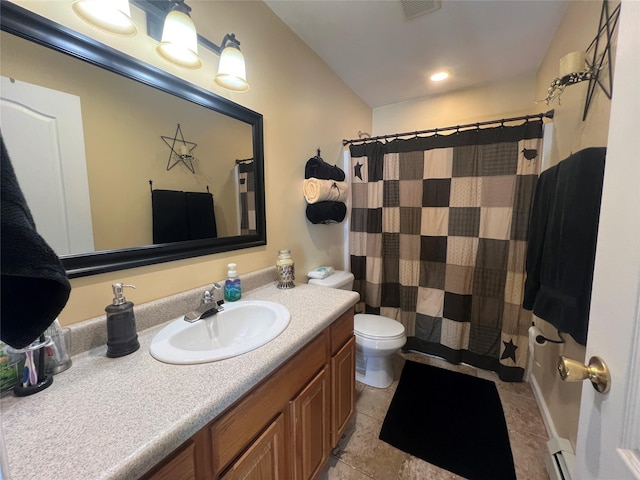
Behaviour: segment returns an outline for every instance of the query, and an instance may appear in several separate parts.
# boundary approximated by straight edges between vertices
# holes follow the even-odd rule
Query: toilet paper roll
[[[529,345],[530,358],[532,359],[536,366],[540,367],[541,366],[537,358],[536,353],[536,349],[543,345],[545,342],[540,343],[535,339],[539,336],[543,336],[541,329],[535,326],[531,326],[528,331]]]

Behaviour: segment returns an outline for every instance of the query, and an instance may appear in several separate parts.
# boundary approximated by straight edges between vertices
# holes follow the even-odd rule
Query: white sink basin
[[[184,320],[182,316],[173,321],[160,331],[153,339],[150,346],[150,352],[153,357],[162,362],[174,364],[192,364],[216,361],[236,356],[257,348],[269,342],[279,335],[288,326],[290,319],[290,313],[286,307],[275,302],[242,300],[223,304],[224,310],[210,317],[191,323]]]

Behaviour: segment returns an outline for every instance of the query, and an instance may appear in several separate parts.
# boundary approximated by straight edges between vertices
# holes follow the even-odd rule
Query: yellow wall
[[[487,85],[477,88],[467,89],[449,94],[433,97],[427,97],[381,107],[374,108],[372,136],[438,128],[538,113],[551,109],[543,103],[538,105],[534,104],[535,76],[533,72],[529,76],[506,80],[500,83]]]
[[[582,122],[582,117],[588,81],[567,88],[562,95],[560,105],[557,100],[548,105],[544,101],[549,85],[558,74],[559,59],[569,52],[587,48],[597,31],[602,2],[593,1],[571,1],[568,6],[558,30],[551,42],[538,72],[525,77],[436,97],[418,99],[374,109],[372,135],[377,135],[406,132],[471,123],[555,110],[551,158],[551,163],[556,164],[571,153],[586,147],[606,145],[608,129],[610,102],[600,89],[596,90],[586,121]],[[561,347],[550,344],[539,350],[541,367],[534,367],[533,375],[539,386],[558,436],[568,438],[575,446],[582,383],[566,383],[561,381],[556,371],[556,360],[560,354],[583,361],[586,349],[567,335],[567,344]],[[557,338],[555,329],[539,318],[537,322],[549,338]]]
[[[313,51],[287,28],[265,4],[259,1],[190,1],[192,16],[200,34],[218,45],[225,33],[235,33],[240,41],[247,65],[247,74],[251,89],[245,93],[228,92],[213,83],[218,57],[202,49],[201,55],[206,65],[196,73],[176,68],[157,58],[152,49],[155,42],[140,33],[134,38],[114,37],[95,30],[73,16],[69,1],[20,1],[14,2],[130,53],[257,112],[264,116],[264,129],[267,241],[266,246],[86,277],[73,279],[71,296],[59,319],[65,325],[104,314],[104,306],[111,302],[111,284],[117,282],[134,284],[138,289],[128,292],[127,299],[139,304],[226,278],[227,262],[237,262],[239,275],[274,265],[278,249],[291,248],[299,280],[304,281],[304,272],[323,264],[342,266],[343,250],[343,225],[312,225],[306,219],[302,185],[305,163],[320,148],[325,161],[335,164],[342,161],[342,139],[356,137],[358,130],[371,130],[371,109],[345,85]],[[138,21],[139,29],[144,27],[144,22]]]

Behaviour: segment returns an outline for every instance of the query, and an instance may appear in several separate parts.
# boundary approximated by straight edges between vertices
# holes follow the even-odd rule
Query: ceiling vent
[[[441,8],[441,0],[400,0],[404,13],[406,20],[412,19],[425,14],[433,12]]]

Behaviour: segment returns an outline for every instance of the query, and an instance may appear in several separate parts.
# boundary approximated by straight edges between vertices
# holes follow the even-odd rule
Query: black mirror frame
[[[141,61],[7,1],[1,0],[0,18],[1,30],[69,55],[128,78],[247,123],[253,126],[253,146],[257,185],[255,203],[257,234],[152,245],[123,249],[101,251],[85,254],[60,256],[69,278],[86,276],[206,255],[266,245],[266,228],[264,172],[263,121],[262,115]]]

